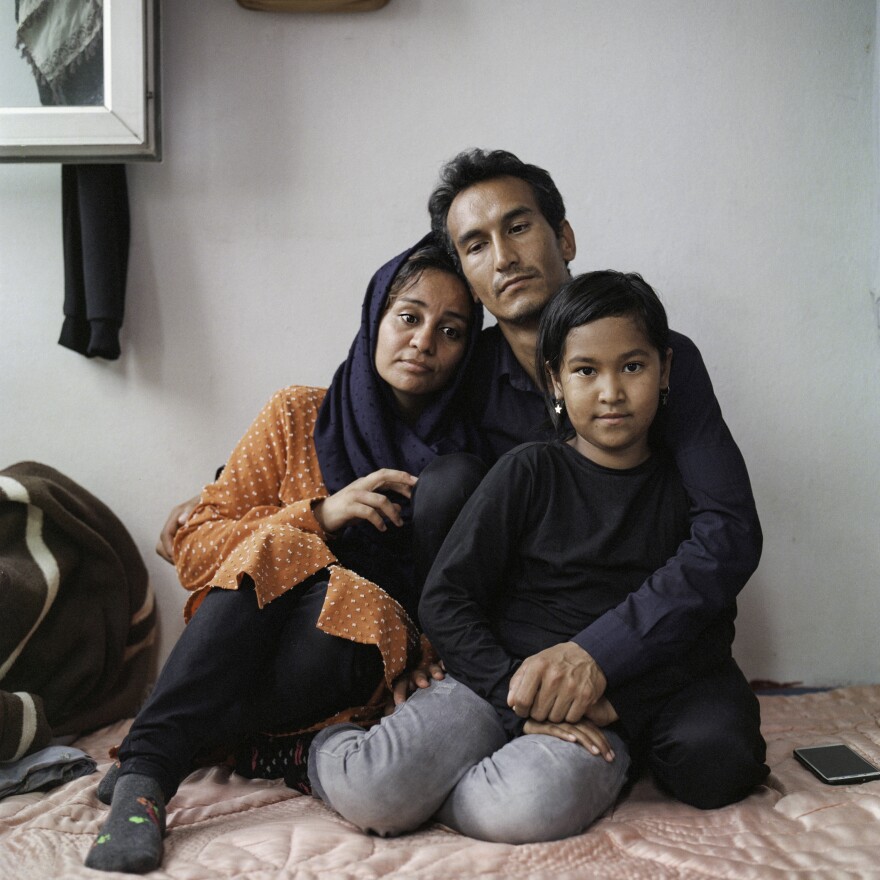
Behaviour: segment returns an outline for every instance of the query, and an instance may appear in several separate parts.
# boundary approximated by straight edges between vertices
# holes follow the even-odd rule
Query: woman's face
[[[404,415],[415,418],[425,406],[429,396],[441,390],[448,384],[466,351],[469,325],[471,318],[471,300],[463,282],[449,273],[434,269],[427,269],[396,296],[380,322],[375,354],[375,363],[378,374],[391,388]]]

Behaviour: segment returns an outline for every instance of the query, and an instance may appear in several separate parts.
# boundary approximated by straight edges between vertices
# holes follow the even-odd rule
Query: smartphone
[[[796,759],[806,767],[823,782],[834,785],[845,785],[862,783],[880,779],[880,770],[859,755],[847,745],[838,743],[811,747],[797,748],[793,752]]]

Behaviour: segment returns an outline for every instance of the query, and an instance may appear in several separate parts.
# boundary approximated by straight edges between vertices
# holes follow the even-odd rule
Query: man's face
[[[545,305],[569,276],[566,262],[575,257],[574,235],[566,220],[559,231],[552,229],[540,210],[530,185],[519,178],[506,176],[481,182],[460,192],[452,202],[447,217],[447,228],[474,296],[501,324],[528,325],[536,323]]]

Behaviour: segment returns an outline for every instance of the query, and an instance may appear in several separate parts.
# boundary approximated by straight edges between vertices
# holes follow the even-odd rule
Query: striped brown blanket
[[[143,560],[127,530],[107,506],[63,474],[41,463],[23,462],[0,470],[0,761],[15,760],[45,745],[51,736],[85,732],[134,714],[141,701],[149,672],[155,629],[154,601]]]

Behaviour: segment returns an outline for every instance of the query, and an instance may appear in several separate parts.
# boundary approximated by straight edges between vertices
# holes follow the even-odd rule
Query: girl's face
[[[661,388],[667,387],[672,354],[668,348],[664,359],[632,316],[604,318],[572,329],[567,335],[559,372],[551,376],[555,395],[563,400],[576,435],[570,442],[582,454],[599,465],[620,469],[635,467],[649,457],[648,432],[657,410]]]
[[[385,313],[379,325],[375,355],[375,364],[378,374],[390,387],[404,415],[415,419],[426,405],[429,396],[441,390],[449,383],[466,350],[471,309],[469,294],[463,282],[449,273],[428,268],[412,283],[400,292]]]

